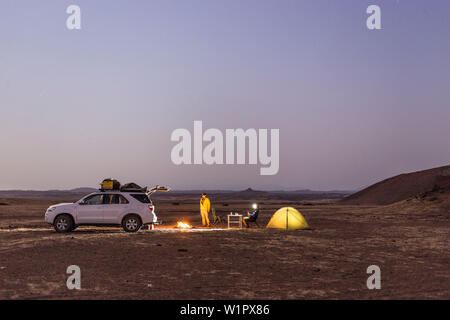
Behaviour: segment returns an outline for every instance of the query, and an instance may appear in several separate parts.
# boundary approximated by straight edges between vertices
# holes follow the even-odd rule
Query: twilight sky
[[[167,1],[45,0],[41,1],[1,0],[0,9],[0,189],[62,189],[83,186],[96,187],[104,177],[116,177],[122,182],[134,181],[143,185],[166,184],[179,189],[241,189],[250,186],[257,189],[357,189],[395,174],[450,164],[450,2],[446,0],[421,1],[309,0],[242,0],[238,1],[212,0]],[[175,143],[169,140],[173,129],[185,128],[193,132],[193,120],[202,120],[204,128],[258,128],[280,128],[280,170],[276,176],[259,176],[259,166],[243,165],[174,165],[169,156]],[[380,5],[382,12],[382,30],[369,31],[366,27],[366,8],[371,4]],[[71,3],[81,6],[82,30],[68,30],[66,9]]]

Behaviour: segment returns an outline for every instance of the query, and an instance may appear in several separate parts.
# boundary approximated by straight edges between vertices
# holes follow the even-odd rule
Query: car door
[[[129,207],[129,203],[126,198],[119,194],[112,194],[109,198],[105,198],[103,213],[104,221],[105,224],[120,224],[121,220],[122,213]]]
[[[102,211],[103,203],[103,194],[96,194],[88,197],[82,200],[79,204],[77,211],[77,218],[76,224],[101,224],[104,222],[103,215],[103,209]]]

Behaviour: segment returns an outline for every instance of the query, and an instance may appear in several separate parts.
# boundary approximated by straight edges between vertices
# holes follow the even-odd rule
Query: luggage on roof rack
[[[102,181],[100,190],[102,191],[111,190],[120,190],[120,186],[121,186],[119,181],[114,179],[108,178]]]
[[[121,192],[144,192],[144,194],[147,190],[147,188],[145,187],[143,188],[138,185],[135,183],[129,183],[122,185],[120,189]]]

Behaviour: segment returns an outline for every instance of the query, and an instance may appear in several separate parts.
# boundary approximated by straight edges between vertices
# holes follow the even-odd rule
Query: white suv
[[[154,207],[148,195],[143,192],[124,192],[114,191],[108,192],[96,192],[88,195],[75,203],[64,203],[52,206],[48,208],[45,214],[45,221],[53,225],[56,231],[61,233],[70,232],[81,225],[110,226],[122,226],[126,232],[135,232],[139,230],[142,225],[157,224],[157,217],[154,211]]]

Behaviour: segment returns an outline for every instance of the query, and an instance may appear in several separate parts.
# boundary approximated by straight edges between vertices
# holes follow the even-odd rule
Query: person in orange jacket
[[[206,226],[210,227],[210,223],[208,215],[210,210],[210,200],[207,198],[205,193],[202,193],[202,197],[200,200],[200,211],[202,219],[202,224],[204,227]]]

